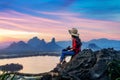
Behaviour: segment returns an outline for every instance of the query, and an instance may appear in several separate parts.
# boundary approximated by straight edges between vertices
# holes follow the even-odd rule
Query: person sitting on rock
[[[71,61],[73,57],[81,51],[81,44],[82,46],[81,39],[79,37],[78,30],[75,28],[70,29],[72,30],[68,30],[72,38],[72,47],[70,49],[70,46],[65,49],[62,50],[62,53],[60,59],[60,64],[61,64],[65,61],[65,57],[68,56],[72,56],[71,59]]]

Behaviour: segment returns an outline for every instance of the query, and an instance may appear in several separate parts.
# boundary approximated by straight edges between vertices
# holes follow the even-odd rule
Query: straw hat
[[[78,30],[75,28],[70,29],[72,30],[68,30],[71,35],[75,36],[79,36]]]

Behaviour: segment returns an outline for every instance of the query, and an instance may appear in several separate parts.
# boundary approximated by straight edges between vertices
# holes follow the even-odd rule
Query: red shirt
[[[77,55],[81,50],[81,47],[77,47],[77,42],[75,38],[72,38],[72,46],[73,52],[74,50]]]

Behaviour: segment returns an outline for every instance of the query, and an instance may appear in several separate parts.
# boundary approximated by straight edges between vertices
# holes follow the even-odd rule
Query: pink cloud
[[[68,40],[70,39],[70,35],[68,33],[68,29],[72,29],[70,28],[74,27],[78,28],[80,35],[83,41],[87,41],[94,38],[104,38],[115,39],[120,40],[120,31],[119,33],[120,27],[120,23],[116,22],[108,21],[95,20],[79,18],[80,17],[76,17],[77,15],[78,14],[70,13],[65,13],[57,12],[53,13],[47,12],[40,12],[43,14],[49,15],[53,15],[59,17],[60,19],[55,20],[53,19],[38,17],[30,15],[20,13],[13,11],[8,11],[7,13],[5,12],[0,12],[0,28],[3,29],[11,30],[15,31],[19,31],[36,32],[40,34],[36,36],[39,36],[40,38],[44,38],[48,40],[49,40],[53,37],[56,37],[57,40]],[[25,33],[24,35],[26,35]],[[30,35],[29,37],[31,37]]]

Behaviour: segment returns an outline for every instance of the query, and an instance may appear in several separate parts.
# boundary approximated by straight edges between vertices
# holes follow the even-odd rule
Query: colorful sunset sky
[[[52,37],[55,37],[57,41],[66,40],[70,40],[71,38],[68,32],[68,30],[74,27],[78,29],[79,31],[80,37],[82,41],[88,41],[92,39],[105,38],[117,40],[120,40],[120,0],[0,0],[0,42],[6,42],[23,40],[26,41],[31,38],[35,36],[38,36],[41,40],[43,37],[46,41],[50,41]]]

